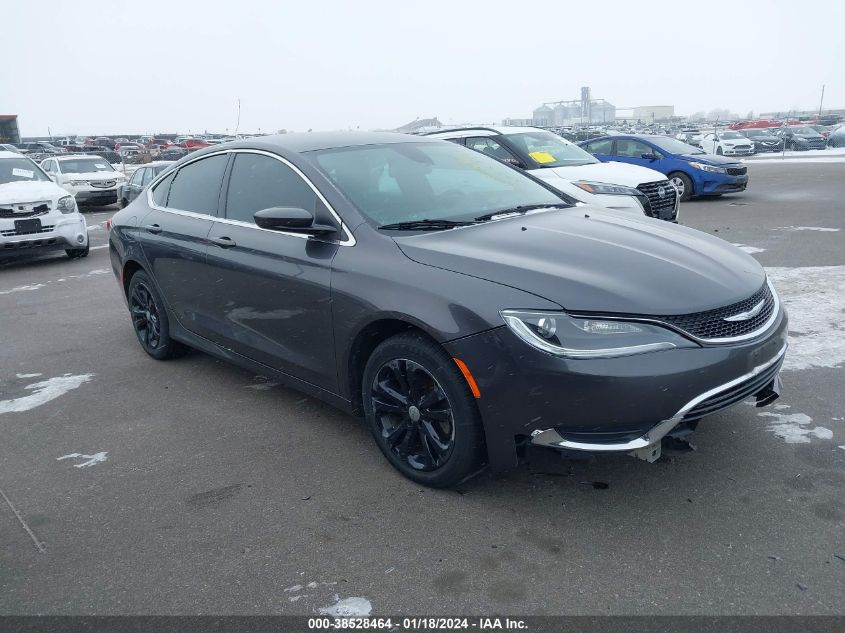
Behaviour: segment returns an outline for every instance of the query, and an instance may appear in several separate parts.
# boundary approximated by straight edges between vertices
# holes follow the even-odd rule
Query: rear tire
[[[128,299],[133,328],[140,343],[145,352],[156,360],[164,360],[174,358],[183,354],[187,351],[187,347],[180,343],[170,338],[168,316],[162,300],[148,275],[142,271],[137,271],[132,277],[129,283]]]
[[[691,179],[685,174],[681,172],[673,172],[668,175],[670,182],[675,186],[679,193],[680,197],[680,201],[687,201],[693,196],[693,185]]]
[[[406,477],[419,484],[437,488],[454,486],[479,471],[484,453],[484,440],[481,420],[474,398],[466,381],[453,359],[437,344],[421,334],[409,333],[395,336],[381,343],[372,353],[363,372],[362,400],[366,421],[379,448],[391,464]]]

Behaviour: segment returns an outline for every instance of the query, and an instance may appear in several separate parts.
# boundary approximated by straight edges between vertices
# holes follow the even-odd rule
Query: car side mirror
[[[315,222],[313,214],[305,209],[292,207],[274,207],[257,211],[254,215],[255,224],[264,229],[316,235],[323,235],[337,232],[334,226],[320,224]]]
[[[640,158],[647,160],[656,161],[657,159],[657,155],[653,153],[642,153]]]

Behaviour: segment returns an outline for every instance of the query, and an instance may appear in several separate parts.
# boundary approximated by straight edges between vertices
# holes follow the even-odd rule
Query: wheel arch
[[[121,283],[123,291],[125,297],[128,297],[129,286],[132,276],[139,271],[147,272],[143,265],[135,259],[129,259],[125,261],[121,270]]]
[[[353,413],[358,416],[363,416],[363,405],[361,397],[361,387],[365,365],[373,351],[384,341],[399,334],[416,332],[429,339],[438,345],[442,345],[437,338],[422,325],[417,323],[408,316],[384,316],[370,322],[358,330],[349,347],[342,367],[346,375],[341,377],[341,384],[345,384],[348,390]]]

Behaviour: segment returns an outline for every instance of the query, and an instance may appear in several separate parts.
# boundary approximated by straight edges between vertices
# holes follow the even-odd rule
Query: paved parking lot
[[[693,438],[696,451],[667,451],[655,465],[620,456],[567,462],[551,453],[533,452],[529,466],[498,480],[486,473],[451,492],[424,489],[400,477],[383,458],[362,423],[312,399],[200,353],[167,363],[151,361],[137,344],[109,264],[104,222],[114,210],[87,212],[93,247],[89,258],[73,261],[57,255],[0,267],[0,607],[0,613],[97,614],[176,613],[311,613],[352,597],[370,601],[373,613],[460,614],[845,614],[845,392],[845,164],[766,164],[750,165],[751,188],[744,194],[683,204],[681,222],[741,245],[767,267],[791,313],[790,352],[784,373],[785,393],[776,406],[758,410],[746,403],[705,420]]]

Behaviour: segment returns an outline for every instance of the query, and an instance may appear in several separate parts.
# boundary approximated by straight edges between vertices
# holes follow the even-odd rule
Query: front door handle
[[[211,243],[212,243],[223,248],[231,248],[236,246],[236,243],[229,237],[224,236],[222,237],[215,237],[210,239]]]
[[[162,232],[162,227],[158,224],[150,224],[152,225],[148,225],[144,226],[144,229],[151,233],[156,234],[158,234]]]

